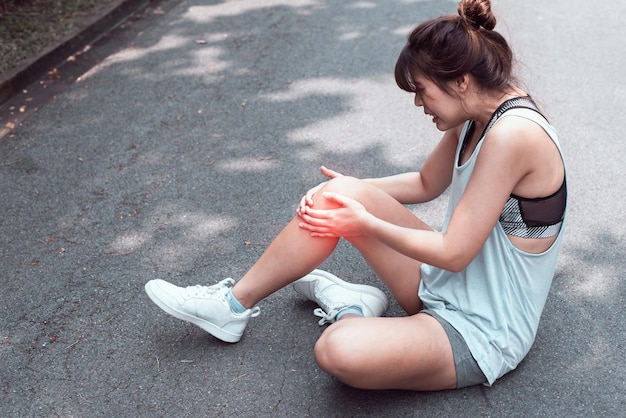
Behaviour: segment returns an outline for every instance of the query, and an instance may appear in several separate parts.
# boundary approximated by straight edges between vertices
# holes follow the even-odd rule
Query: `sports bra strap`
[[[500,105],[493,114],[483,133],[481,137],[485,135],[487,131],[491,128],[504,113],[512,109],[520,108],[524,108],[528,109],[533,110],[542,116],[547,121],[545,117],[534,102],[528,95],[524,97],[517,97],[507,100]]]
[[[503,114],[512,109],[523,108],[532,110],[538,113],[543,119],[547,120],[529,96],[523,97],[516,97],[505,101],[495,110],[480,136],[480,140],[482,140],[488,131],[499,119]],[[461,147],[459,155],[459,161],[466,150],[467,143],[473,132],[474,126],[474,122],[470,120],[468,127],[465,132],[465,135],[462,139]]]

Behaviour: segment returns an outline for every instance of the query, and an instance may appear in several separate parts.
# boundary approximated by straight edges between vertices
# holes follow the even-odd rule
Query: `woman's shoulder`
[[[528,109],[523,109],[529,115],[523,115],[518,112],[508,112],[503,115],[486,134],[486,142],[500,142],[504,146],[517,146],[525,148],[537,146],[537,142],[543,142],[547,139],[551,143],[552,141],[543,126],[538,123],[539,119],[547,124],[547,120],[538,112]]]
[[[501,118],[487,133],[483,141],[481,152],[482,159],[497,160],[513,170],[514,166],[520,173],[544,173],[549,172],[558,176],[559,169],[562,165],[562,159],[553,139],[542,126],[530,118],[514,113]]]

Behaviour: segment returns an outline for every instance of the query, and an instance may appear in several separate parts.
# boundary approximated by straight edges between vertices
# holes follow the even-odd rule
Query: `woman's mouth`
[[[435,124],[439,122],[439,118],[435,115],[428,112],[425,112],[425,114],[431,117],[432,123],[436,123]]]

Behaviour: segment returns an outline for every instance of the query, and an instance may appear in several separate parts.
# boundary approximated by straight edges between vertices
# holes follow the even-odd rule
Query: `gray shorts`
[[[457,383],[457,388],[461,388],[481,384],[487,383],[487,380],[470,351],[463,337],[451,324],[429,309],[424,309],[423,312],[433,317],[441,324],[447,335],[452,348],[456,371]]]

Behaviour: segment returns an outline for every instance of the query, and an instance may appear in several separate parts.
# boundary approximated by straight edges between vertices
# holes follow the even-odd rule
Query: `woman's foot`
[[[176,286],[160,279],[150,280],[145,286],[146,292],[152,301],[163,310],[174,317],[193,323],[222,341],[234,343],[239,341],[250,318],[258,316],[260,310],[257,306],[239,313],[234,312],[228,299],[233,295],[229,294],[231,286],[235,283],[233,279],[228,278],[212,286],[191,286],[184,288]]]
[[[294,290],[308,299],[318,304],[320,308],[314,310],[314,314],[322,318],[318,323],[322,325],[337,321],[343,314],[360,312],[362,316],[375,317],[382,316],[387,309],[389,304],[387,297],[381,290],[375,287],[361,284],[351,284],[340,279],[332,274],[322,270],[317,269],[292,284]]]

